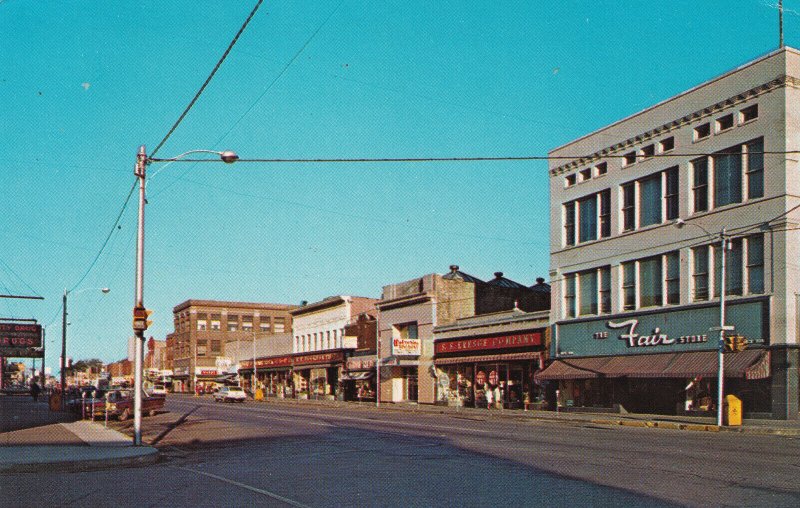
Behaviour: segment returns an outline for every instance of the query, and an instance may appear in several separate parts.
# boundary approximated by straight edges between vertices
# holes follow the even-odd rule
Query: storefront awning
[[[543,353],[527,351],[529,352],[509,353],[504,354],[482,355],[441,358],[436,358],[434,361],[436,365],[447,365],[465,363],[475,363],[499,361],[528,360],[538,360]]]
[[[564,360],[556,360],[544,370],[537,372],[534,376],[536,381],[553,380],[580,379],[586,379],[597,378],[602,374],[601,368],[611,360],[611,357],[602,357],[598,358],[584,358]]]
[[[628,377],[633,378],[693,378],[697,376],[716,377],[718,372],[718,353],[714,351],[650,354],[642,355],[565,359],[558,359],[545,369],[535,374],[536,381],[554,380]],[[726,354],[724,360],[725,377],[753,379],[763,379],[770,376],[769,365],[769,352],[762,350],[747,350],[742,352]]]
[[[353,380],[353,381],[364,380],[370,378],[375,374],[371,371],[366,371],[364,372],[360,372],[352,373],[348,375],[343,375],[340,379],[344,381],[348,381]]]

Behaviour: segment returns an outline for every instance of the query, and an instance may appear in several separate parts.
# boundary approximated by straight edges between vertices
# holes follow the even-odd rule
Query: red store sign
[[[295,357],[294,365],[300,365],[324,363],[343,362],[343,352],[328,352],[330,353],[310,354]]]
[[[531,333],[473,339],[466,339],[450,341],[437,341],[435,344],[435,354],[459,352],[478,351],[542,345],[542,332]]]

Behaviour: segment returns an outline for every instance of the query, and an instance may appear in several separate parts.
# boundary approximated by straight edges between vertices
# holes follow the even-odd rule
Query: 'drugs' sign
[[[42,334],[41,325],[28,323],[0,323],[0,356],[7,357],[41,357],[41,351],[34,351],[33,348],[40,348],[42,344]]]

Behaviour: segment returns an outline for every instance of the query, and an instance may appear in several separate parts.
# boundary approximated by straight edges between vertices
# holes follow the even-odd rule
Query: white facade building
[[[720,324],[721,232],[730,240],[727,254],[726,323],[752,342],[745,352],[726,354],[725,391],[744,400],[744,415],[798,419],[798,325],[800,278],[800,98],[800,51],[785,47],[552,151],[550,165],[553,364],[537,378],[558,384],[561,403],[566,406],[622,406],[629,410],[655,412],[712,412],[716,394],[718,335],[708,329]]]

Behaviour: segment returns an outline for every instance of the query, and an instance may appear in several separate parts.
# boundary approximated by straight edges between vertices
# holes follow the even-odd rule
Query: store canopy
[[[718,353],[714,351],[667,353],[609,357],[602,357],[567,359],[558,359],[545,369],[535,374],[536,381],[554,380],[628,377],[633,378],[692,378],[697,376],[716,377],[718,370]],[[747,350],[742,352],[725,354],[724,363],[725,377],[753,379],[763,379],[770,376],[769,361],[769,352],[762,350]]]
[[[364,380],[370,378],[374,375],[374,371],[366,371],[364,372],[357,372],[346,375],[341,376],[340,380],[347,381],[353,380],[355,381],[360,380]]]

